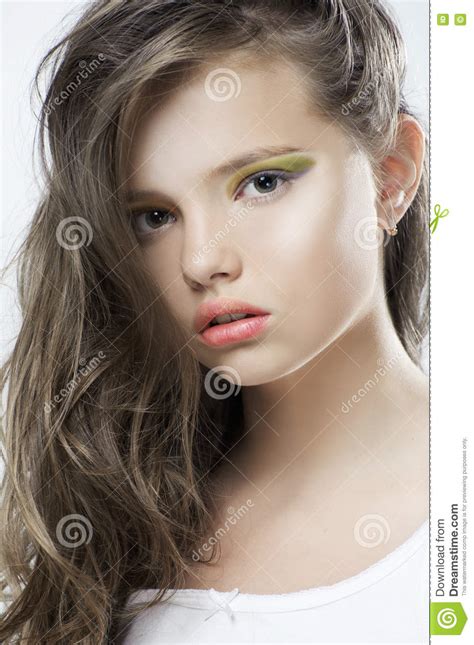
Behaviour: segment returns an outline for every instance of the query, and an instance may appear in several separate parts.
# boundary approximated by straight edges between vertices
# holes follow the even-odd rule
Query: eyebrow
[[[224,163],[208,173],[208,176],[212,176],[220,174],[225,174],[239,169],[245,166],[265,159],[269,157],[278,156],[294,153],[301,152],[301,149],[293,146],[268,146],[266,147],[259,147],[254,150],[232,159]]]
[[[202,178],[209,178],[234,172],[246,166],[266,159],[269,157],[281,156],[294,153],[299,153],[303,152],[301,148],[290,146],[262,146],[229,160],[209,171],[203,173]],[[125,199],[130,202],[142,201],[159,197],[166,198],[160,191],[150,190],[130,190],[125,193]]]

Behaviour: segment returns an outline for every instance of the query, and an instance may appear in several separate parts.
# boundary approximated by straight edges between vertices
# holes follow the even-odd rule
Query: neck
[[[299,369],[272,382],[243,388],[242,392],[244,411],[244,434],[237,451],[237,462],[250,480],[264,483],[304,453],[306,462],[315,465],[319,454],[325,453],[324,467],[337,467],[350,460],[351,442],[341,442],[341,435],[348,432],[369,447],[382,440],[392,426],[397,428],[419,411],[420,406],[427,405],[427,378],[406,352],[394,328],[384,301],[378,308],[369,312],[323,351]],[[329,453],[334,455],[334,463],[327,463],[327,454],[331,443],[337,443],[337,450]]]

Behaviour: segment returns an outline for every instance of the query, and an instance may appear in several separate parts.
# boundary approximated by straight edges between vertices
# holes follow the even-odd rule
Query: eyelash
[[[273,191],[269,193],[258,196],[255,196],[249,199],[250,203],[270,202],[279,197],[281,193],[285,193],[288,189],[287,185],[292,183],[301,173],[290,173],[280,170],[265,170],[254,173],[248,177],[240,184],[236,191],[237,196],[257,179],[263,176],[269,177],[273,179],[280,179],[284,182],[280,186]]]
[[[253,174],[246,178],[238,187],[236,191],[237,196],[257,179],[262,176],[269,177],[273,179],[280,179],[284,182],[272,192],[258,196],[254,196],[248,199],[248,202],[253,203],[270,202],[279,197],[282,193],[286,193],[288,189],[288,185],[294,182],[302,173],[289,173],[285,171],[267,170],[269,171],[260,171]],[[136,211],[131,213],[135,230],[140,237],[148,237],[160,231],[168,225],[166,224],[154,229],[147,233],[137,231],[137,221],[139,217],[147,215],[156,211],[165,211],[167,215],[171,215],[176,219],[174,214],[171,210],[167,211],[161,208],[154,208],[144,211]]]

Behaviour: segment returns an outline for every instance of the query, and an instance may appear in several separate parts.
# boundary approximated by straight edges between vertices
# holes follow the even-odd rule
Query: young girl
[[[23,323],[3,376],[7,391],[4,431],[5,448],[3,562],[7,605],[0,634],[3,642],[47,643],[276,642],[428,642],[428,383],[420,365],[420,345],[427,329],[428,222],[426,145],[423,131],[403,99],[404,51],[400,34],[388,10],[376,0],[141,0],[97,0],[89,4],[73,30],[43,60],[38,75],[54,60],[40,121],[46,188],[21,251],[20,289]]]

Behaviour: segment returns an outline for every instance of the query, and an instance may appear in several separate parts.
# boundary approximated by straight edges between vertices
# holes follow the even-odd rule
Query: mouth
[[[243,319],[256,317],[256,314],[248,313],[236,313],[232,314],[230,313],[226,313],[215,317],[206,325],[202,331],[209,328],[209,327],[213,327],[218,325],[229,324]]]
[[[271,315],[267,313],[263,314],[227,314],[216,317],[210,321],[206,327],[198,334],[199,340],[209,347],[218,348],[226,345],[239,343],[252,340],[266,329],[268,323]]]
[[[198,308],[194,321],[194,329],[199,340],[209,346],[215,347],[248,339],[260,333],[266,326],[271,316],[269,312],[251,303],[231,298],[220,298],[218,299],[204,302]]]

